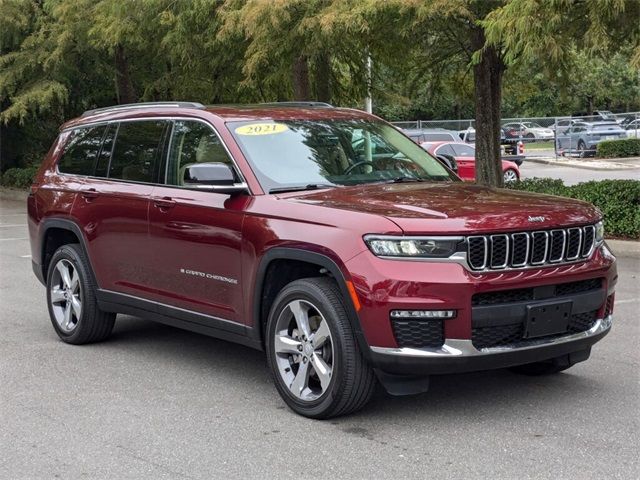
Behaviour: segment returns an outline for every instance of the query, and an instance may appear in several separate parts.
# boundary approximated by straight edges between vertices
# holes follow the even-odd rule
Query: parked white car
[[[550,128],[545,127],[533,122],[513,122],[502,125],[502,127],[505,131],[508,138],[521,138],[531,140],[554,140],[554,131]]]

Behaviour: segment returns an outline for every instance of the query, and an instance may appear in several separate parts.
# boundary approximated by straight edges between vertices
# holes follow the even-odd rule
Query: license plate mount
[[[527,314],[525,326],[524,338],[534,338],[563,333],[567,332],[572,309],[572,301],[566,301],[564,302],[552,302],[527,306]]]

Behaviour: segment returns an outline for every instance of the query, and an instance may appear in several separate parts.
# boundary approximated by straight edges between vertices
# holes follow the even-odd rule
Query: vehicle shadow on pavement
[[[390,396],[379,386],[370,403],[361,411],[348,416],[331,420],[332,424],[345,427],[345,432],[368,436],[360,425],[369,424],[372,419],[406,423],[422,421],[426,424],[436,418],[440,420],[447,419],[461,425],[466,421],[478,422],[495,420],[497,414],[504,421],[522,419],[523,414],[534,416],[550,411],[570,416],[576,407],[585,408],[585,399],[598,390],[606,390],[596,377],[588,375],[589,362],[557,375],[534,377],[521,376],[506,370],[485,371],[453,375],[432,376],[429,391],[423,394],[399,397]],[[187,371],[206,370],[211,376],[231,382],[257,398],[266,398],[264,409],[276,408],[282,410],[283,406],[272,384],[264,353],[247,347],[137,318],[119,315],[113,335],[103,346],[143,356],[149,361],[156,361],[154,355],[176,368],[183,368]]]

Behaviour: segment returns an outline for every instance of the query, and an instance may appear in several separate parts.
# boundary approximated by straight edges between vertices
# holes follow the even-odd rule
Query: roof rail
[[[334,108],[331,104],[325,102],[311,101],[283,101],[279,102],[271,102],[261,103],[258,105],[265,106],[277,106],[292,107],[315,108]]]
[[[85,117],[102,113],[115,112],[121,110],[126,110],[141,109],[155,107],[180,108],[187,108],[204,109],[205,107],[201,103],[193,102],[144,102],[138,103],[124,104],[87,110],[80,117]]]

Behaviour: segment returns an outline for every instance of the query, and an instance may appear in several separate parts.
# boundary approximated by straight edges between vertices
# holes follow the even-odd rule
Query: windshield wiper
[[[332,188],[337,187],[337,185],[331,184],[323,184],[311,184],[295,186],[283,187],[278,187],[270,189],[268,193],[280,193],[289,192],[310,190],[314,190],[326,188]]]
[[[410,176],[399,176],[391,179],[386,179],[378,181],[372,183],[384,184],[397,183],[402,183],[423,182],[427,180],[421,178]]]

